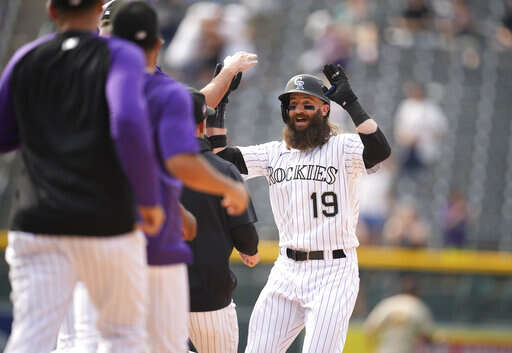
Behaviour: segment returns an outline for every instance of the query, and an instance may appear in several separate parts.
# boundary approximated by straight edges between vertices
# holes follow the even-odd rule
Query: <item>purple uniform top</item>
[[[30,186],[36,192],[26,192],[29,199],[16,210],[19,216],[14,222],[16,229],[53,234],[101,235],[114,235],[118,229],[134,228],[129,209],[134,202],[139,205],[155,205],[160,203],[158,171],[144,91],[144,71],[145,61],[143,52],[135,44],[116,38],[100,38],[94,33],[70,31],[46,36],[24,46],[17,51],[3,71],[0,81],[0,152],[7,152],[21,147],[25,162],[29,167]],[[133,191],[133,197],[119,198],[121,187],[116,187],[115,179],[120,165]],[[70,78],[79,77],[80,92],[72,85],[66,95],[68,80],[68,74]],[[106,146],[110,143],[116,151],[98,151],[98,143]],[[48,73],[47,82],[37,75],[37,66]],[[90,72],[77,73],[76,65],[92,68]],[[23,100],[29,100],[35,106],[24,109]],[[39,65],[41,58],[53,58],[56,64],[50,61]],[[75,65],[85,54],[90,54],[90,58]],[[122,214],[123,221],[114,220],[116,214]],[[129,200],[129,208],[122,206],[123,200]],[[110,123],[105,125],[103,116],[108,117]],[[51,219],[60,215],[61,223]],[[21,94],[20,89],[26,89],[27,97]],[[73,218],[66,224],[67,213]],[[28,73],[32,81],[25,82]],[[97,219],[92,219],[86,215],[96,215]],[[105,168],[102,175],[100,168]]]
[[[146,74],[145,93],[148,104],[149,115],[157,152],[160,170],[160,184],[163,203],[166,214],[166,221],[158,237],[147,237],[148,242],[147,251],[149,265],[163,265],[192,262],[192,251],[183,239],[183,228],[181,212],[178,205],[182,189],[182,183],[168,172],[165,165],[167,159],[180,154],[199,153],[199,148],[195,136],[195,128],[193,114],[192,98],[185,86],[173,80],[159,69],[153,74]]]

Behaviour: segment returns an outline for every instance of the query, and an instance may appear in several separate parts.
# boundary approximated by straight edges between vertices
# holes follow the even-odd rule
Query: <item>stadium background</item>
[[[399,292],[402,277],[412,275],[417,280],[421,297],[432,311],[436,322],[436,334],[432,345],[419,347],[417,352],[512,352],[512,127],[510,93],[512,89],[512,46],[500,36],[507,9],[507,0],[439,0],[425,1],[430,11],[429,19],[414,28],[403,23],[408,0],[335,1],[331,0],[274,0],[218,1],[206,5],[186,0],[159,0],[154,2],[160,13],[167,45],[180,39],[176,30],[187,21],[184,41],[201,43],[200,48],[187,48],[175,42],[179,53],[186,53],[179,64],[172,54],[162,55],[162,64],[167,72],[199,88],[209,79],[216,60],[236,48],[254,50],[259,56],[259,65],[245,76],[239,89],[230,100],[227,122],[233,144],[253,144],[280,138],[282,126],[277,96],[289,77],[298,72],[317,72],[326,57],[344,63],[356,93],[393,144],[397,168],[402,149],[394,138],[395,113],[404,96],[401,88],[408,80],[416,80],[426,85],[428,95],[436,101],[446,116],[447,127],[438,145],[440,157],[415,178],[401,178],[399,173],[393,174],[390,209],[404,200],[415,208],[428,233],[421,244],[388,241],[382,234],[365,240],[359,251],[361,267],[361,288],[353,319],[345,352],[369,352],[370,347],[361,326],[370,310],[382,299]],[[234,256],[234,269],[240,281],[235,294],[240,321],[240,351],[244,348],[248,319],[253,305],[265,281],[276,253],[277,233],[270,209],[265,181],[248,182],[260,218],[257,226],[263,241],[260,250],[263,262],[254,269],[243,267]],[[2,68],[13,51],[22,44],[52,30],[45,14],[43,0],[1,0],[0,5],[0,64]],[[445,213],[453,191],[459,192],[469,211],[464,227],[464,240],[455,244],[447,242]],[[8,210],[19,160],[15,153],[0,158],[0,229],[7,227]],[[6,337],[10,323],[8,269],[4,262],[0,270],[0,342]],[[334,111],[332,118],[348,131],[354,128],[339,111]],[[203,39],[198,38],[192,14],[204,20]],[[460,3],[466,6],[469,25],[461,20]],[[324,32],[329,22],[334,38]],[[1,245],[4,250],[6,240],[3,232]],[[295,343],[289,351],[299,352]]]

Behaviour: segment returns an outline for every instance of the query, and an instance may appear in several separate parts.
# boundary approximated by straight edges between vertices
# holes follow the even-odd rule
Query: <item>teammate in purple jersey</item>
[[[151,308],[148,320],[148,326],[152,351],[163,352],[184,351],[188,335],[188,283],[185,262],[189,262],[191,258],[190,249],[183,243],[181,217],[178,205],[178,200],[181,190],[181,183],[178,179],[182,180],[191,188],[220,195],[225,195],[225,199],[233,198],[232,207],[225,203],[230,213],[234,214],[243,209],[237,204],[241,187],[243,195],[247,195],[242,185],[222,176],[212,169],[199,155],[195,138],[190,95],[184,86],[171,79],[155,66],[161,43],[158,38],[158,27],[154,10],[146,2],[131,2],[120,9],[114,20],[114,33],[120,36],[133,41],[145,50],[147,60],[145,92],[148,103],[154,140],[158,151],[162,194],[167,216],[167,220],[159,237],[148,239],[149,284]],[[88,351],[94,351],[94,321],[94,313],[82,313],[72,324],[75,328],[89,326],[88,333],[75,332],[75,338],[71,329],[67,324],[63,327],[64,338],[59,345],[58,350],[74,346],[87,347]],[[217,89],[224,87],[222,80],[217,80]],[[246,69],[253,64],[245,63],[241,70]],[[84,306],[82,302],[75,304],[75,308]],[[241,64],[246,61],[239,59]],[[109,25],[103,21],[102,25]]]
[[[77,281],[84,283],[98,312],[98,324],[101,334],[99,349],[106,352],[142,352],[146,342],[145,322],[147,307],[147,273],[144,236],[135,229],[135,205],[139,205],[146,233],[158,233],[164,217],[159,201],[158,178],[143,92],[144,58],[139,48],[121,39],[101,39],[94,33],[102,5],[101,0],[51,0],[48,12],[57,25],[58,32],[35,41],[18,50],[5,69],[0,80],[0,151],[5,152],[19,148],[23,159],[23,170],[16,180],[18,189],[11,222],[6,258],[10,266],[14,320],[12,331],[5,352],[50,352],[54,345],[58,330],[71,301],[74,286]]]

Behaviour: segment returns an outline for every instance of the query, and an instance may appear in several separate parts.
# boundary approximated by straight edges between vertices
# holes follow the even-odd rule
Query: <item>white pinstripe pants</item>
[[[345,250],[347,257],[340,259],[312,260],[297,262],[286,257],[282,249],[278,258],[271,271],[269,278],[256,303],[250,318],[247,347],[244,353],[284,353],[305,326],[306,332],[302,353],[342,353],[345,342],[349,320],[353,310],[359,288],[359,278],[356,248]]]
[[[141,232],[137,231],[123,235],[108,238],[92,237],[36,236],[29,233],[10,231],[6,259],[10,267],[9,274],[11,284],[14,320],[12,330],[5,353],[44,353],[51,352],[55,345],[59,328],[69,309],[75,285],[79,279],[86,285],[93,303],[98,310],[98,318],[97,325],[102,337],[99,343],[98,352],[140,353],[145,351],[146,339],[145,321],[148,303],[147,292],[147,275],[145,237]]]
[[[149,304],[147,324],[149,340],[150,353],[182,353],[186,351],[188,336],[189,291],[188,287],[187,268],[185,264],[176,264],[161,266],[148,266],[149,282]],[[73,304],[68,313],[67,319],[61,327],[56,352],[65,353],[92,353],[96,352],[100,336],[95,326],[97,315],[95,308],[91,305],[87,289],[78,283],[74,293]]]
[[[190,312],[190,338],[198,353],[237,353],[238,349],[239,335],[238,323],[235,303],[233,302],[224,308],[215,311],[199,312]]]

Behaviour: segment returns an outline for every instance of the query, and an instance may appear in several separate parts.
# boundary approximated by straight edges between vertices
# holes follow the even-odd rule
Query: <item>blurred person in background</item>
[[[465,245],[468,235],[468,227],[470,219],[470,210],[466,200],[462,194],[458,192],[452,192],[449,199],[443,215],[443,235],[445,247],[450,247],[461,248]]]
[[[362,177],[360,182],[359,221],[356,232],[360,243],[366,245],[376,245],[382,243],[382,234],[385,223],[389,216],[389,211],[393,205],[393,197],[392,188],[395,175],[395,166],[394,159],[391,157],[382,163],[379,173],[368,174]]]
[[[193,86],[204,86],[210,79],[217,62],[237,51],[245,51],[254,52],[254,46],[251,39],[250,23],[250,16],[246,8],[242,5],[231,4],[225,6],[217,3],[199,2],[189,7],[172,40],[164,53],[165,66],[173,72],[173,76]]]
[[[398,106],[395,118],[395,128],[394,126],[395,140],[401,150],[400,173],[413,177],[436,161],[440,156],[442,140],[447,128],[447,120],[439,105],[427,97],[423,85],[416,82],[409,82],[404,85],[404,92],[406,97]]]
[[[505,49],[512,49],[512,0],[506,0],[506,10],[501,22],[501,23],[498,27],[496,34],[497,39],[499,44]]]
[[[402,281],[402,293],[382,300],[369,314],[364,326],[365,330],[370,342],[375,344],[375,348],[372,353],[412,353],[417,351],[417,347],[423,343],[431,340],[433,332],[433,319],[431,311],[419,297],[417,285],[413,277],[405,277]]]
[[[408,247],[409,248],[417,248],[427,246],[430,231],[430,227],[420,216],[415,204],[412,200],[405,200],[399,202],[394,208],[389,218],[385,224],[383,232],[383,237],[385,245]]]

